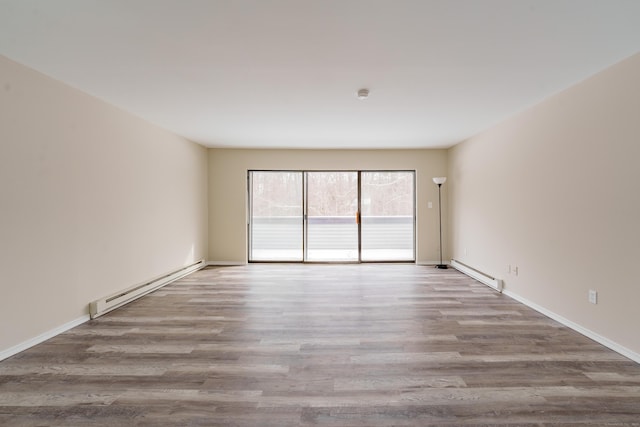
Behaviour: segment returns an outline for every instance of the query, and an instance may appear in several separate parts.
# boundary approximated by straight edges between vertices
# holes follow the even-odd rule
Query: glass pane
[[[249,260],[254,261],[303,261],[303,219],[302,172],[292,172],[286,171],[270,172],[250,171],[251,187],[250,249]]]
[[[307,261],[358,261],[358,228],[356,217],[358,203],[357,172],[307,172]]]
[[[369,171],[361,173],[361,260],[366,261],[414,261],[414,172]]]

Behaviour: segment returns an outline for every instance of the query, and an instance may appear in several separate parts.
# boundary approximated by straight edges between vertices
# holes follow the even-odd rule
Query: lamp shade
[[[434,183],[438,185],[441,185],[445,183],[447,179],[446,177],[434,177],[433,180]]]

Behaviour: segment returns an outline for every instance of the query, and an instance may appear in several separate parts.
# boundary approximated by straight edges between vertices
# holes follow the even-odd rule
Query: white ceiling
[[[203,145],[222,147],[373,148],[448,147],[639,51],[640,47],[640,1],[636,0],[235,0],[0,0],[0,53],[8,57]],[[362,102],[355,97],[357,89],[370,88],[370,98]]]

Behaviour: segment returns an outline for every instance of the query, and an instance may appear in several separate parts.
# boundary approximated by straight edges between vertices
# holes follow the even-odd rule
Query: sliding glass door
[[[306,261],[335,262],[355,262],[359,261],[358,250],[358,225],[357,221],[358,203],[358,172],[306,172],[306,243]]]
[[[249,261],[300,262],[360,262],[415,261],[415,171],[250,171],[248,175],[249,191]]]
[[[248,177],[250,196],[249,249],[249,261],[303,261],[303,176],[301,172],[293,171],[251,171]]]
[[[407,261],[415,259],[414,250],[414,172],[380,171],[362,171],[361,176],[361,261]]]

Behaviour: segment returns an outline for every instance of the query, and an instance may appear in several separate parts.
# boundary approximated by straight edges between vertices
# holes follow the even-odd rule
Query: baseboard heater
[[[155,278],[147,282],[133,286],[124,290],[92,302],[89,305],[90,317],[93,319],[109,312],[166,285],[206,266],[204,259],[197,262]]]
[[[490,276],[456,260],[452,259],[450,264],[457,270],[500,292],[502,292],[503,284],[502,280]]]

